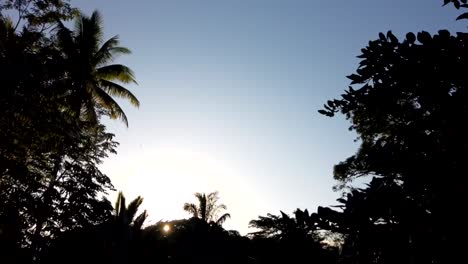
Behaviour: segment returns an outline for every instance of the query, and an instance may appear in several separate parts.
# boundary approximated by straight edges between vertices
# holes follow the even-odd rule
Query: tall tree
[[[119,46],[119,39],[116,35],[103,43],[102,19],[100,13],[95,10],[90,17],[80,14],[76,18],[73,32],[66,28],[62,22],[58,22],[57,30],[57,37],[59,46],[64,54],[65,60],[64,66],[68,74],[66,82],[69,86],[72,100],[70,104],[72,107],[71,111],[87,120],[93,123],[97,123],[98,110],[102,110],[113,119],[119,118],[128,126],[128,119],[121,107],[112,97],[118,97],[127,99],[135,106],[139,107],[139,101],[129,90],[118,83],[136,83],[132,69],[120,64],[111,64],[116,56],[123,54],[129,54],[130,50],[124,47]]]
[[[47,36],[43,33],[25,28],[20,32],[15,29],[15,24],[2,15],[0,19],[0,68],[2,72],[2,96],[0,100],[0,125],[2,132],[0,136],[0,230],[0,241],[8,241],[7,245],[13,245],[18,248],[31,249],[36,261],[52,240],[65,231],[104,223],[108,221],[111,215],[112,205],[101,197],[112,188],[111,180],[97,168],[104,158],[115,152],[117,144],[113,139],[113,134],[107,132],[99,122],[91,123],[77,117],[76,113],[64,110],[72,109],[75,95],[72,91],[76,84],[70,81],[69,58],[64,56],[63,49],[58,49],[52,37],[44,41]],[[107,110],[95,108],[97,118]],[[2,230],[9,230],[8,235]]]
[[[207,195],[204,193],[195,193],[195,197],[198,199],[198,204],[192,203],[185,203],[183,208],[195,218],[198,218],[207,223],[214,223],[218,225],[222,225],[230,216],[230,213],[225,213],[218,217],[220,212],[227,209],[226,205],[218,203],[219,199],[218,192],[212,192]]]
[[[442,262],[455,255],[458,228],[452,224],[453,219],[459,219],[462,215],[456,201],[462,201],[466,181],[464,177],[468,160],[468,140],[464,132],[468,118],[468,94],[466,90],[468,63],[468,34],[459,32],[455,36],[446,30],[441,30],[432,36],[429,32],[408,33],[402,42],[391,32],[379,35],[379,39],[370,41],[368,46],[362,50],[360,65],[355,74],[350,75],[351,85],[340,98],[328,101],[320,113],[331,116],[342,112],[351,123],[351,129],[357,132],[361,144],[357,153],[334,167],[334,177],[344,184],[358,177],[365,176],[380,176],[401,185],[404,192],[410,199],[405,202],[412,201],[428,212],[425,216],[424,221],[432,224],[430,230],[436,250],[426,249],[434,262]]]

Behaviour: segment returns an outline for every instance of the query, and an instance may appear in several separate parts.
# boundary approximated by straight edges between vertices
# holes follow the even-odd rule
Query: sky
[[[339,97],[350,83],[346,76],[355,72],[359,61],[356,57],[369,41],[378,38],[378,33],[391,30],[400,38],[408,32],[425,30],[432,33],[444,28],[454,31],[465,31],[464,23],[455,21],[458,12],[451,7],[441,7],[442,0],[370,0],[348,1],[280,0],[150,0],[123,1],[119,0],[75,0],[71,3],[88,15],[97,8],[103,16],[105,37],[120,35],[122,44],[134,52],[130,55],[118,58],[116,62],[125,64],[135,71],[138,84],[128,86],[141,101],[140,109],[133,108],[126,101],[120,101],[129,119],[129,127],[118,121],[105,122],[120,144],[117,154],[106,159],[101,168],[111,179],[117,190],[122,190],[129,200],[139,195],[144,197],[143,208],[148,210],[149,218],[147,224],[190,217],[182,209],[184,202],[195,202],[194,193],[218,191],[222,202],[226,204],[232,217],[223,227],[249,233],[248,222],[268,213],[279,214],[280,209],[289,214],[298,208],[315,211],[318,206],[334,205],[340,193],[334,192],[333,165],[353,154],[357,149],[356,135],[348,130],[349,124],[343,117],[328,118],[316,113],[327,100]],[[110,199],[114,199],[116,193],[111,193]]]

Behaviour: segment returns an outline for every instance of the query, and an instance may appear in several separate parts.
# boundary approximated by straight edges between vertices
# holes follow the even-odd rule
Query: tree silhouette
[[[114,212],[114,219],[111,230],[112,234],[112,239],[115,244],[115,252],[114,256],[115,261],[125,263],[132,259],[133,253],[136,249],[134,246],[141,237],[142,226],[147,217],[147,213],[146,210],[137,216],[138,210],[143,201],[143,198],[139,196],[132,201],[126,206],[126,200],[122,192],[119,192],[115,205]]]
[[[276,239],[304,239],[311,238],[316,239],[317,237],[315,224],[307,209],[303,210],[297,209],[294,212],[294,218],[281,211],[280,210],[281,215],[275,215],[269,214],[265,217],[259,215],[259,219],[250,221],[249,226],[260,230],[249,234],[255,237],[270,237]]]
[[[0,100],[0,109],[3,113],[0,117],[0,190],[0,205],[2,216],[0,225],[9,230],[17,230],[17,234],[9,233],[7,238],[20,248],[32,251],[33,259],[38,260],[49,244],[63,232],[92,225],[98,225],[109,220],[112,208],[109,201],[99,198],[113,187],[108,177],[99,170],[98,165],[111,153],[115,153],[116,143],[113,139],[113,134],[106,132],[105,127],[98,123],[92,125],[79,119],[70,111],[63,111],[72,108],[69,82],[64,82],[69,76],[63,54],[57,47],[53,36],[24,27],[20,32],[16,31],[13,23],[1,15],[0,20],[0,67],[2,71],[2,96]],[[17,219],[14,224],[8,219]],[[16,242],[13,237],[21,239]]]
[[[277,215],[269,214],[265,217],[259,215],[259,219],[250,221],[249,226],[260,230],[247,235],[252,238],[253,246],[255,250],[250,253],[252,257],[261,263],[269,263],[273,261],[286,262],[299,262],[306,259],[312,259],[319,263],[335,263],[337,254],[334,247],[326,247],[322,242],[322,238],[319,232],[317,222],[313,214],[309,214],[308,210],[295,209],[293,218],[280,210],[281,215]]]
[[[321,207],[312,216],[320,229],[330,231],[337,234],[341,234],[342,239],[341,262],[346,263],[431,263],[435,252],[440,252],[440,248],[434,247],[436,240],[431,231],[431,227],[427,221],[430,214],[420,205],[407,196],[402,185],[384,178],[374,178],[365,188],[352,190],[343,198],[337,199],[341,204],[337,207],[341,210]],[[432,250],[432,254],[428,254],[428,250]]]
[[[218,214],[222,211],[227,209],[226,205],[222,204],[218,204],[219,199],[218,192],[212,192],[207,195],[204,193],[196,193],[194,194],[198,201],[198,205],[191,203],[185,203],[183,209],[189,213],[195,218],[201,219],[203,221],[207,223],[213,223],[217,225],[221,225],[230,217],[230,213],[225,213],[218,218]]]
[[[119,118],[128,126],[128,120],[124,112],[117,102],[111,97],[114,96],[130,100],[131,104],[138,107],[140,102],[129,90],[115,82],[116,81],[126,84],[131,83],[136,83],[132,70],[124,65],[118,64],[111,64],[115,57],[122,54],[129,54],[130,50],[124,47],[119,46],[119,39],[117,35],[102,43],[102,20],[99,12],[95,11],[90,17],[81,14],[76,18],[74,30],[72,31],[65,27],[63,23],[59,21],[56,31],[57,35],[58,43],[65,57],[65,66],[68,73],[68,78],[67,83],[70,87],[74,101],[70,103],[73,107],[72,111],[84,116],[86,120],[96,123],[98,115],[95,110],[102,108],[112,119]]]
[[[114,208],[115,223],[122,226],[130,227],[134,230],[141,230],[142,226],[148,215],[145,209],[138,217],[137,214],[139,207],[143,201],[143,197],[139,196],[133,200],[126,206],[126,200],[122,192],[119,192],[117,198]]]
[[[358,133],[361,144],[356,154],[335,166],[333,176],[344,184],[358,177],[365,176],[375,176],[384,177],[391,183],[399,184],[408,198],[404,203],[415,203],[429,213],[419,220],[429,224],[433,245],[422,244],[432,262],[444,262],[456,255],[457,227],[452,224],[452,220],[462,217],[456,202],[463,200],[464,180],[468,158],[468,143],[464,130],[468,116],[466,84],[468,80],[465,73],[468,69],[468,34],[459,32],[455,36],[446,30],[441,30],[434,36],[425,31],[415,34],[409,32],[401,43],[390,31],[386,35],[379,33],[379,39],[369,42],[368,46],[362,50],[360,65],[355,74],[350,75],[351,85],[340,99],[329,100],[320,113],[331,116],[342,112],[351,123],[351,129]]]

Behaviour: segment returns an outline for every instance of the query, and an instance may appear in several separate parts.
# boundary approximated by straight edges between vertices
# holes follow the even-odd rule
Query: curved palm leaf
[[[117,219],[117,221],[122,222],[126,222],[126,213],[125,198],[122,192],[119,192],[118,195],[115,206],[115,211],[116,209],[115,215]]]
[[[105,42],[101,47],[96,53],[94,56],[93,61],[94,64],[100,66],[104,65],[105,63],[113,61],[114,57],[123,54],[129,54],[132,52],[127,48],[118,46],[119,44],[119,37],[120,36],[116,35]]]
[[[133,220],[135,217],[139,207],[142,203],[143,202],[143,198],[139,196],[138,197],[128,204],[127,209],[127,216],[129,220]]]
[[[192,214],[193,217],[197,218],[199,217],[198,214],[198,209],[196,205],[192,203],[185,203],[183,209],[189,213]]]
[[[147,218],[148,216],[147,212],[146,210],[133,220],[133,226],[134,230],[140,230],[142,228],[143,224]]]
[[[222,225],[227,219],[231,218],[231,215],[228,213],[223,214],[221,217],[220,216],[216,222],[217,225]]]
[[[96,70],[96,76],[100,79],[109,80],[109,81],[113,80],[117,80],[122,82],[123,83],[128,83],[132,82],[136,84],[137,83],[134,77],[134,75],[133,71],[129,68],[123,65],[117,64],[113,64],[111,65],[104,66]]]
[[[127,127],[128,125],[128,120],[124,112],[115,100],[108,94],[103,90],[100,88],[98,88],[94,90],[94,97],[97,102],[110,112],[110,118],[115,119],[119,118],[124,122]]]
[[[122,98],[127,98],[130,100],[131,104],[137,107],[141,106],[140,105],[139,100],[128,90],[122,86],[113,82],[105,80],[100,80],[102,89],[112,96],[116,96]]]

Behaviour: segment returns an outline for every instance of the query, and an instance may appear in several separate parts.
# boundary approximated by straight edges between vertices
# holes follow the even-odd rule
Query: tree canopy
[[[340,98],[328,101],[320,113],[331,117],[341,112],[351,123],[350,129],[357,132],[360,146],[356,154],[336,165],[334,169],[334,177],[344,185],[358,177],[367,176],[376,177],[367,189],[351,192],[344,202],[343,213],[320,209],[326,221],[325,228],[331,229],[347,227],[339,231],[347,235],[347,239],[359,239],[352,242],[346,242],[345,246],[353,245],[351,254],[358,263],[389,262],[444,263],[455,256],[457,227],[451,223],[462,215],[456,201],[461,201],[465,184],[468,143],[464,132],[468,115],[466,83],[466,72],[468,68],[468,34],[463,32],[452,34],[446,29],[432,35],[428,32],[410,33],[401,41],[390,31],[385,34],[380,33],[378,39],[369,42],[368,46],[361,50],[359,67],[355,73],[348,76],[352,83]],[[445,5],[451,2],[458,8],[465,7],[466,1],[445,1]],[[364,254],[357,254],[361,242]],[[347,216],[347,209],[357,214]],[[393,252],[407,252],[398,256]],[[358,214],[358,208],[365,210]],[[380,238],[385,240],[379,245]],[[391,246],[387,241],[394,241]]]

